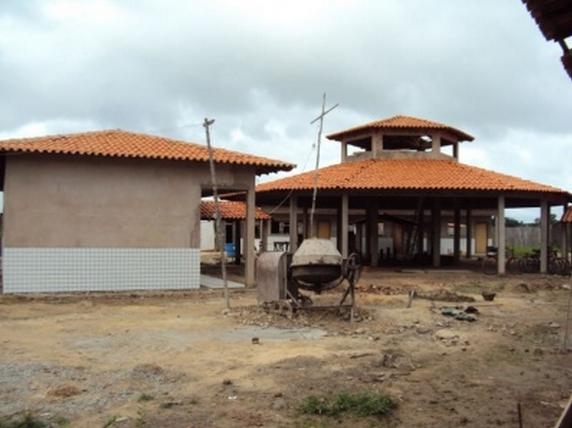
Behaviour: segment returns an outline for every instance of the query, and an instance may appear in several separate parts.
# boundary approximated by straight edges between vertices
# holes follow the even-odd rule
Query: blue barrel
[[[234,258],[235,256],[235,247],[233,243],[226,243],[224,247],[225,252],[227,256],[227,257]]]

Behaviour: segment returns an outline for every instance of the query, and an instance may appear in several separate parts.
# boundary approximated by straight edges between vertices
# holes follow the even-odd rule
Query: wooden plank
[[[572,427],[572,396],[571,396],[565,409],[561,415],[554,428],[568,428]]]

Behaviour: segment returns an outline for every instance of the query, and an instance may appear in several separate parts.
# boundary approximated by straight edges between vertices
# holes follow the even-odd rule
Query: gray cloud
[[[31,2],[1,2],[0,11],[0,132],[2,136],[39,132],[65,132],[91,128],[120,127],[203,141],[203,129],[196,125],[206,116],[217,118],[215,135],[218,145],[304,164],[316,135],[309,121],[318,113],[323,90],[331,102],[342,103],[327,119],[326,130],[331,132],[368,120],[398,114],[411,114],[452,124],[477,136],[463,159],[476,164],[484,163],[501,170],[525,170],[531,179],[571,187],[571,177],[562,174],[564,160],[561,152],[571,141],[572,85],[559,62],[559,47],[545,41],[521,2],[492,0],[442,1],[417,0],[363,1],[298,1],[283,3],[259,1],[161,1],[50,0]],[[324,143],[324,163],[336,162],[340,153],[336,143]],[[538,160],[547,156],[543,141],[557,141],[548,150],[552,165],[548,168]],[[509,166],[505,160],[517,146],[533,160],[513,156]],[[514,141],[526,135],[526,143]]]

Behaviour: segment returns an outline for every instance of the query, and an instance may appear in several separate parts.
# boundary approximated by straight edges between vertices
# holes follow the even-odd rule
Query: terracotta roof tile
[[[237,220],[246,218],[246,204],[242,202],[238,202],[220,201],[220,207],[222,219]],[[215,205],[214,201],[201,201],[200,207],[201,219],[206,220],[215,218]],[[270,219],[270,216],[260,208],[256,206],[255,219],[258,220],[266,220]]]
[[[452,160],[417,159],[372,159],[361,161],[342,163],[320,169],[318,177],[318,189],[370,190],[454,190],[499,191],[547,192],[567,193],[565,191],[554,187],[460,163]],[[255,192],[285,191],[292,190],[309,190],[313,188],[315,172],[311,171],[258,185]]]
[[[572,206],[570,207],[568,207],[563,214],[562,219],[561,217],[561,222],[566,223],[572,223]]]
[[[328,135],[327,138],[331,140],[338,140],[365,132],[376,130],[411,131],[416,133],[423,132],[429,132],[437,130],[446,131],[454,135],[461,141],[471,141],[475,138],[462,131],[448,125],[419,118],[401,115],[397,115],[386,119],[377,120]]]
[[[72,134],[16,139],[0,141],[0,152],[61,154],[131,158],[160,159],[208,162],[208,151],[206,146],[168,138],[118,130],[105,130]],[[214,160],[220,163],[255,166],[257,173],[265,173],[283,170],[291,170],[296,165],[277,160],[216,148],[214,152]]]

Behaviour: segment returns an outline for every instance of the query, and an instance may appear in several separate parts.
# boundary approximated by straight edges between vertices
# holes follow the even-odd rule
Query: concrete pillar
[[[379,203],[377,197],[370,203],[367,209],[367,232],[368,250],[370,257],[370,264],[373,268],[379,266],[379,253],[378,230],[378,219]]]
[[[471,209],[469,208],[467,209],[466,210],[466,258],[469,258],[468,259],[472,257],[472,226]]]
[[[541,210],[540,221],[541,236],[540,257],[540,272],[544,274],[547,272],[548,262],[548,239],[549,217],[549,210],[548,201],[544,197],[541,201],[541,205],[540,212]]]
[[[455,204],[454,213],[454,235],[453,239],[454,243],[454,259],[457,263],[460,259],[460,250],[461,228],[461,216],[460,209],[457,204]]]
[[[298,209],[297,202],[297,196],[291,194],[290,199],[289,226],[290,230],[289,245],[289,249],[291,253],[294,253],[297,249],[298,233],[297,229],[298,224],[297,213]]]
[[[241,247],[241,240],[243,236],[242,230],[241,225],[242,227],[242,220],[235,220],[233,227],[233,233],[235,253],[235,264],[240,265],[241,261],[241,256],[242,252]]]
[[[379,132],[377,132],[372,135],[371,142],[371,143],[372,149],[371,147],[372,154],[374,158],[383,150],[383,135]]]
[[[572,248],[572,226],[569,222],[565,224],[566,236],[566,260],[570,261],[569,253],[571,248]]]
[[[432,135],[432,153],[435,154],[440,153],[441,151],[441,137],[439,134],[436,134]]]
[[[418,233],[417,240],[418,238],[417,246],[417,250],[419,254],[423,254],[424,250],[423,246],[424,242],[424,224],[425,220],[424,217],[425,213],[423,207],[421,207],[421,209],[419,213],[418,222],[419,220],[418,229]]]
[[[306,239],[310,237],[309,225],[308,210],[305,206],[303,209],[302,219],[303,225],[303,238]]]
[[[252,288],[255,284],[255,194],[254,177],[247,192],[247,196],[245,230],[244,250],[245,260],[245,285]]]
[[[260,238],[261,236],[260,245],[260,253],[269,251],[268,250],[268,246],[269,228],[268,226],[271,220],[269,219],[267,220],[261,220],[260,223]]]
[[[343,141],[341,143],[341,161],[342,163],[346,161],[347,159],[347,142]]]
[[[499,275],[505,274],[506,258],[506,241],[505,218],[505,198],[503,194],[498,197],[498,206],[497,211],[496,224],[498,232],[498,238],[497,243],[498,248],[497,259],[497,271]]]
[[[432,253],[433,267],[439,268],[441,264],[441,201],[437,198],[433,200],[432,215]]]
[[[340,215],[340,246],[339,244],[341,254],[345,259],[348,255],[348,244],[349,222],[349,197],[347,193],[343,193],[341,198]]]

